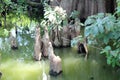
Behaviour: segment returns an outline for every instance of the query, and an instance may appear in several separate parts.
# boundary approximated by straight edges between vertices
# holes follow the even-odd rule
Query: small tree
[[[89,17],[88,18],[85,22],[85,27],[86,25],[85,31],[85,35],[88,39],[89,44],[100,45],[97,47],[101,47],[102,49],[101,54],[105,54],[106,58],[107,58],[107,62],[108,64],[113,66],[113,67],[117,65],[118,66],[120,66],[120,49],[119,51],[120,45],[120,35],[118,35],[120,32],[120,20],[115,18],[114,15],[109,14],[99,13],[98,15],[94,15]]]

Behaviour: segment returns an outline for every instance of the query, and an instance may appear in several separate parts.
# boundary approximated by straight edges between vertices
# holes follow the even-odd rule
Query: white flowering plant
[[[42,20],[41,25],[42,27],[46,26],[51,29],[53,29],[57,27],[60,29],[62,28],[62,25],[61,25],[64,20],[66,20],[67,15],[65,10],[64,10],[60,7],[57,6],[53,8],[50,6],[46,4],[45,3],[44,12],[45,12],[44,15],[44,20]]]

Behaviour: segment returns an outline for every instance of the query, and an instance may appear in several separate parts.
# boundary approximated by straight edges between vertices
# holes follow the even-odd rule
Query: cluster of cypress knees
[[[50,67],[49,74],[52,76],[56,76],[62,73],[61,58],[60,57],[55,55],[54,52],[52,44],[49,38],[48,30],[46,26],[44,29],[44,34],[42,38],[41,39],[40,31],[40,27],[36,27],[35,39],[34,50],[34,59],[38,61],[42,59],[42,57],[48,58],[50,63]]]
[[[54,52],[52,44],[49,38],[49,35],[47,27],[44,28],[44,34],[42,38],[41,39],[40,31],[40,27],[36,27],[35,33],[35,37],[34,52],[34,56],[33,56],[36,61],[39,61],[43,58],[41,57],[48,58],[50,63],[50,67],[49,74],[52,76],[56,76],[62,73],[63,72],[62,69],[61,61],[62,61],[60,57],[55,55]],[[86,44],[87,40],[85,38],[85,42],[81,42],[83,43],[79,42],[78,45],[78,53],[85,53],[85,60],[87,57],[88,52]],[[18,49],[17,41],[16,40],[16,36],[11,33],[10,32],[11,45],[11,49],[15,50]],[[17,34],[16,30],[12,32],[16,33],[14,34]],[[0,76],[1,78],[2,74],[0,71]]]

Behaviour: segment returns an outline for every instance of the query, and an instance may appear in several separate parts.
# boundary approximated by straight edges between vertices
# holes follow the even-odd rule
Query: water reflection
[[[10,51],[10,49],[9,38],[0,38],[0,50],[2,50],[6,52]],[[7,50],[6,51],[6,49],[7,49]]]
[[[47,76],[48,78],[49,68],[49,63],[48,59],[38,62],[34,61],[32,58],[33,53],[33,49],[34,39],[28,34],[26,35],[19,35],[18,40],[20,47],[18,50],[14,51],[9,48],[8,47],[9,43],[7,38],[0,38],[0,52],[1,56],[0,63],[0,71],[3,73],[2,78],[1,80],[42,80],[46,79]],[[76,48],[63,48],[59,49],[55,49],[55,54],[60,56],[62,59],[62,64],[63,72],[60,76],[56,77],[50,77],[49,76],[50,80],[120,80],[120,76],[119,78],[120,73],[119,73],[120,71],[116,71],[116,70],[111,68],[111,67],[106,65],[106,61],[104,57],[100,55],[99,56],[99,51],[92,48],[89,48],[89,56],[87,61],[84,60],[84,56],[82,56],[79,54],[77,54]],[[5,50],[6,52],[2,51]]]

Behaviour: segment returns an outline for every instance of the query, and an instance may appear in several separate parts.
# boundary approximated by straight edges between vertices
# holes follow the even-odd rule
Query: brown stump
[[[69,27],[67,26],[63,26],[61,34],[63,35],[61,35],[62,41],[62,46],[65,47],[70,47],[70,40],[71,42],[70,38],[70,34]]]
[[[61,47],[62,45],[61,36],[61,32],[58,28],[57,26],[54,30],[52,30],[51,36],[54,36],[52,40],[52,43],[54,47]]]
[[[37,27],[36,29],[35,38],[34,51],[34,59],[38,61],[41,59],[41,42],[40,38],[41,40],[40,31],[40,27]]]
[[[72,39],[80,35],[80,31],[81,27],[80,25],[80,21],[77,17],[74,22],[76,23],[72,24],[71,23],[69,24],[70,34],[71,39]]]
[[[53,48],[51,42],[49,42],[49,46],[48,50],[49,54],[50,68],[49,74],[52,76],[56,76],[62,73],[61,59],[60,57],[55,55],[53,51]]]
[[[49,40],[49,36],[47,27],[45,27],[44,30],[44,34],[42,40],[43,46],[42,44],[43,48],[42,46],[42,52],[44,57],[48,57],[48,48]]]

